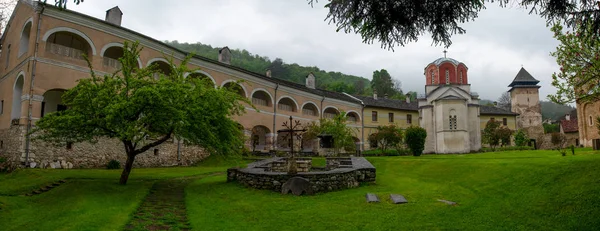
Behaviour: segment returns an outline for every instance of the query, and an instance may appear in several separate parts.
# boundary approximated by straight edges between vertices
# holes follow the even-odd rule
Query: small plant
[[[515,145],[518,146],[522,147],[523,146],[527,146],[527,144],[529,140],[527,136],[527,135],[523,129],[519,129],[515,134],[514,137],[515,141]]]
[[[570,145],[570,149],[572,153],[572,155],[575,155],[575,146],[574,145]]]
[[[117,160],[110,160],[107,165],[107,169],[120,169],[121,167],[121,165],[119,161]]]
[[[414,156],[420,156],[422,153],[424,149],[425,142],[427,135],[427,133],[425,129],[417,126],[411,126],[405,130],[405,142],[406,144],[409,148]]]

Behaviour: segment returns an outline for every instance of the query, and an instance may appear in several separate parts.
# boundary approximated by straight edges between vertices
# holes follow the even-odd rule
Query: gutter
[[[361,147],[361,151],[365,150],[364,149],[365,142],[364,137],[364,113],[365,105],[363,101],[351,95],[344,92],[341,92],[344,94],[349,97],[358,101],[361,103],[361,117],[362,115],[361,122],[361,143],[362,141]]]
[[[34,52],[32,63],[31,77],[30,84],[28,104],[28,109],[27,128],[25,150],[25,167],[29,166],[29,159],[31,136],[30,134],[32,126],[32,124],[33,92],[34,82],[36,74],[36,67],[37,59],[39,48],[39,40],[41,28],[42,16],[43,12],[45,8],[43,4],[37,3],[39,4],[34,5],[41,8],[39,11],[36,9],[38,16],[38,21],[37,23],[36,34]]]
[[[277,92],[279,85],[279,83],[276,83],[276,87],[274,89],[273,110],[274,108],[273,115],[273,127],[272,134],[274,134],[270,137],[272,137],[272,148],[273,152],[275,150],[276,144],[277,139],[275,135],[276,131],[276,123],[277,103],[279,103],[275,100],[277,100]]]

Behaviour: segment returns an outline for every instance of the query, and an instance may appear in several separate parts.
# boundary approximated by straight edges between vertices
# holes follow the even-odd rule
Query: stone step
[[[378,197],[376,197],[378,196],[372,193],[367,193],[366,195],[366,199],[368,203],[376,203],[380,202]]]
[[[404,196],[397,194],[390,194],[390,198],[394,204],[399,204],[408,203],[408,202],[405,198]]]
[[[445,203],[449,205],[457,205],[457,203],[456,202],[444,200],[438,199],[437,201]]]

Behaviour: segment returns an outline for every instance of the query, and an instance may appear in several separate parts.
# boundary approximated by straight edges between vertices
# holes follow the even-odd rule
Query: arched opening
[[[203,84],[206,84],[203,86],[214,87],[215,87],[215,84],[213,79],[206,75],[202,73],[196,72],[192,73],[191,73],[186,77],[192,79],[196,79],[200,80]]]
[[[166,62],[161,60],[158,60],[151,63],[150,62],[150,66],[154,66],[154,67],[156,71],[154,74],[154,78],[157,79],[159,79],[160,75],[170,75],[172,72],[172,66],[170,65]]]
[[[234,82],[228,82],[223,85],[223,88],[225,88],[238,93],[243,99],[244,97],[245,99],[246,95],[245,91],[241,85],[237,84]]]
[[[21,109],[22,107],[21,102],[21,98],[23,90],[24,81],[24,77],[23,75],[19,75],[16,80],[14,85],[13,92],[13,97],[11,115],[11,120],[18,119],[20,119],[21,115]]]
[[[264,151],[268,151],[269,143],[267,135],[270,134],[270,130],[266,127],[261,125],[258,125],[254,127],[253,126],[251,140],[252,150],[261,152]]]
[[[302,111],[303,115],[314,116],[319,116],[318,109],[313,103],[307,103],[302,107]]]
[[[112,46],[105,50],[103,54],[102,53],[103,59],[103,65],[107,67],[111,67],[117,69],[121,69],[122,66],[118,59],[124,56],[124,51],[122,47],[118,46]]]
[[[296,112],[297,110],[297,106],[295,102],[290,98],[286,97],[282,98],[281,98],[278,103],[278,109],[281,110],[285,111]]]
[[[64,94],[65,90],[61,89],[52,89],[54,90],[50,90],[46,91],[43,95],[43,98],[41,110],[41,117],[50,113],[59,111],[63,111],[67,109],[67,107],[63,104],[62,99],[62,95]]]
[[[252,102],[254,105],[267,106],[272,106],[272,100],[270,95],[266,92],[262,90],[258,90],[252,94]]]
[[[18,56],[20,56],[28,52],[29,49],[30,33],[32,25],[32,21],[28,21],[23,29],[21,36],[20,41]]]
[[[348,122],[352,122],[355,123],[360,121],[360,119],[359,115],[355,112],[349,112],[346,114],[347,120]]]
[[[324,110],[323,117],[326,118],[331,119],[338,115],[339,115],[339,111],[337,109],[330,107],[329,107]]]
[[[89,53],[92,49],[91,45],[84,38],[77,34],[66,31],[59,31],[52,34],[47,38],[46,43],[46,51],[56,55],[68,57],[70,58],[84,60],[84,55],[91,59],[92,55]]]

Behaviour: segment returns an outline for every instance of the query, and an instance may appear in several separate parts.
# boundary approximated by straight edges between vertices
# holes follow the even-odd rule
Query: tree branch
[[[133,151],[134,155],[136,155],[144,152],[152,148],[161,144],[167,140],[170,139],[173,132],[173,130],[172,128],[170,132],[160,139],[146,145],[137,150],[135,150]]]

